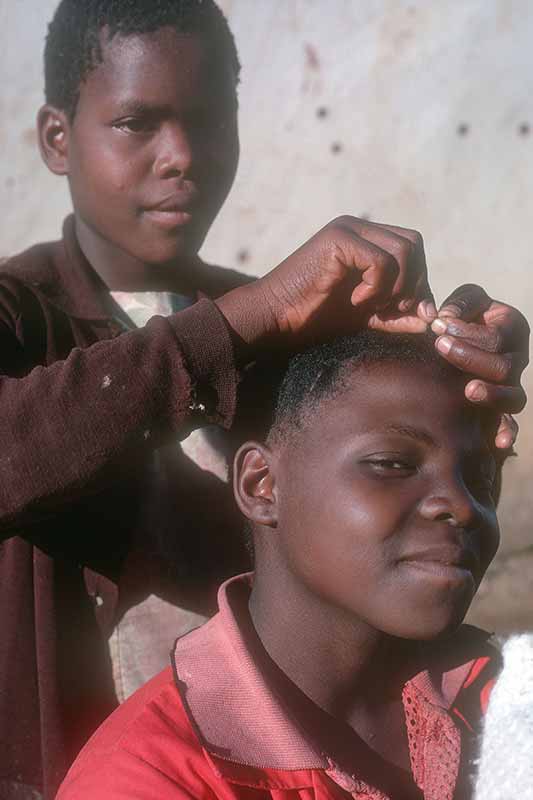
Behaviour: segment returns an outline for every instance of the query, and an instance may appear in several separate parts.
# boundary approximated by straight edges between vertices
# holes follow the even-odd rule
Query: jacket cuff
[[[192,306],[167,318],[172,326],[182,351],[191,382],[191,399],[189,409],[196,425],[216,424],[228,430],[231,426],[234,418],[236,406],[237,387],[239,376],[235,363],[234,352],[229,329],[224,318],[215,304],[205,297]]]

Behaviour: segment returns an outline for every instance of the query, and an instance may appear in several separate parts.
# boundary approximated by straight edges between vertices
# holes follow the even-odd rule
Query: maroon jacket
[[[108,292],[80,252],[72,218],[66,220],[62,242],[38,245],[0,266],[0,798],[53,796],[70,763],[93,730],[117,704],[105,638],[135,593],[158,593],[203,612],[214,598],[214,584],[242,564],[240,545],[226,542],[219,531],[234,529],[232,506],[219,483],[187,461],[176,446],[159,449],[158,458],[166,463],[169,491],[159,497],[148,491],[155,448],[182,437],[202,423],[230,427],[235,411],[237,376],[229,330],[214,304],[208,298],[169,318],[155,318],[143,329],[126,332]],[[213,297],[242,282],[242,275],[204,266]],[[142,573],[142,587],[133,576]]]

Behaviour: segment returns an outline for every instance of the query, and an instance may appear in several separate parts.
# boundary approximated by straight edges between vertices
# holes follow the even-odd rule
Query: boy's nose
[[[421,516],[428,521],[444,521],[454,527],[468,528],[476,525],[479,519],[479,508],[475,499],[464,485],[459,480],[448,487],[442,487],[437,491],[424,498],[419,508]]]
[[[160,138],[158,145],[158,153],[153,166],[155,175],[159,178],[186,177],[191,170],[193,158],[193,152],[189,136],[182,129],[168,128]]]

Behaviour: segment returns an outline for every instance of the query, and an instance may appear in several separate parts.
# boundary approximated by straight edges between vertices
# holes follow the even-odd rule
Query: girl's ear
[[[240,509],[244,516],[254,523],[271,528],[277,528],[277,497],[275,473],[275,460],[271,451],[266,447],[256,442],[246,442],[238,451],[234,459],[233,472],[234,477],[233,484],[235,498]]]
[[[39,145],[42,158],[47,167],[56,175],[67,175],[69,170],[68,155],[69,147],[70,125],[67,115],[63,112],[50,105],[45,105],[38,111],[37,126]]]

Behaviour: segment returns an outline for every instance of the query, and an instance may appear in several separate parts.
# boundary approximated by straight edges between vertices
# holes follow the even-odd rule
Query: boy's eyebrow
[[[116,105],[116,112],[118,116],[127,114],[138,115],[142,115],[163,116],[170,113],[171,109],[168,105],[160,104],[151,104],[135,98],[129,98],[118,102]]]
[[[387,432],[400,434],[434,447],[438,445],[435,439],[428,431],[408,425],[391,423],[391,424],[386,425],[385,429]]]

